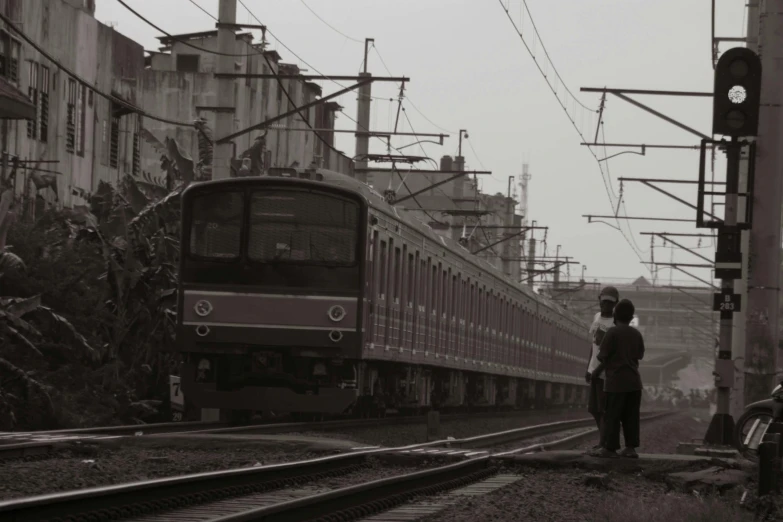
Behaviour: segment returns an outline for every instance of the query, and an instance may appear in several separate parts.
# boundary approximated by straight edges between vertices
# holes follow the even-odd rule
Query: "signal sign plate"
[[[732,293],[715,293],[713,303],[713,311],[721,312],[722,316],[725,313],[731,314],[741,311],[741,295]]]

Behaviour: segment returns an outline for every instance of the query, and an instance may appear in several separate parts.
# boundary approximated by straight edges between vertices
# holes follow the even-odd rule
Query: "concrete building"
[[[213,51],[217,49],[217,30],[160,38],[161,49],[149,52],[141,86],[142,106],[150,113],[177,121],[193,121],[204,117],[212,130],[217,107],[217,80],[214,76],[218,56],[194,47]],[[319,132],[324,141],[318,139],[299,114],[295,113],[266,129],[264,166],[309,166],[314,162],[319,166],[347,174],[352,173],[352,160],[346,156],[333,150],[323,142],[334,145],[334,132]],[[241,78],[234,81],[236,107],[233,130],[239,131],[294,108],[274,78]],[[251,33],[237,33],[234,54],[241,55],[233,58],[236,73],[296,75],[301,73],[296,65],[282,63],[280,54],[266,49],[264,43],[255,43]],[[198,156],[197,130],[175,126],[155,121],[145,121],[144,126],[161,142],[167,137],[176,139],[182,151],[197,162]],[[300,107],[317,99],[323,92],[318,84],[294,79],[283,79],[282,83],[296,105]],[[340,107],[338,103],[326,103],[304,111],[307,120],[314,129],[333,129]],[[149,143],[142,143],[142,170],[149,172],[159,172],[159,156]],[[235,139],[235,157],[249,149],[264,131],[256,130]]]
[[[198,161],[197,131],[193,128],[170,125],[140,116],[134,108],[171,120],[189,122],[203,117],[213,129],[216,83],[213,75],[216,55],[195,50],[167,37],[160,39],[162,48],[146,57],[142,46],[95,19],[94,0],[0,0],[0,11],[59,63],[52,62],[7,28],[0,27],[0,79],[28,95],[36,115],[28,120],[7,120],[2,125],[2,143],[10,162],[20,161],[14,179],[16,194],[24,201],[23,208],[28,218],[48,204],[69,207],[83,205],[101,181],[115,183],[128,174],[142,179],[161,178],[160,151],[146,137],[153,136],[159,143],[175,137],[183,154]],[[312,133],[298,115],[287,118],[267,132],[265,162],[266,166],[316,165],[350,174],[352,159],[329,148]],[[237,105],[235,127],[238,131],[292,108],[274,79],[241,79],[235,83]],[[270,73],[263,56],[270,60],[273,70],[288,74],[298,74],[298,67],[281,63],[278,54],[252,42],[252,35],[239,33],[235,52],[249,56],[236,59],[236,72]],[[292,78],[283,82],[298,107],[322,94],[319,85]],[[340,106],[332,102],[305,112],[313,128],[332,129]],[[217,30],[177,37],[205,50],[217,49]],[[236,139],[236,155],[248,149],[261,132],[256,131]],[[94,92],[62,70],[57,63],[80,77],[98,92]],[[321,132],[324,142],[334,144],[333,132]]]
[[[8,29],[1,28],[0,76],[27,94],[35,108],[35,117],[26,121],[11,121],[4,125],[3,144],[11,159],[16,158],[21,162],[15,177],[16,193],[25,200],[24,211],[30,213],[35,201],[48,201],[66,206],[85,205],[84,196],[96,188],[100,180],[115,181],[125,172],[138,168],[138,153],[134,154],[134,131],[138,126],[138,119],[81,85]],[[144,69],[143,47],[94,19],[95,2],[91,0],[0,0],[0,10],[61,64],[83,78],[97,89],[134,105],[138,105],[137,89]],[[42,162],[35,173],[28,168],[38,161]]]

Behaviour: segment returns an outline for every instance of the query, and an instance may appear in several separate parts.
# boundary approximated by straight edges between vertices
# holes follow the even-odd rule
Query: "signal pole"
[[[781,114],[783,99],[783,70],[779,65],[783,59],[783,0],[767,0],[759,4],[758,27],[758,47],[763,69],[759,126],[756,186],[761,188],[754,196],[753,207],[754,219],[750,234],[747,311],[745,341],[744,393],[745,404],[769,397],[777,371],[779,333],[777,328],[779,307],[781,228],[781,206],[783,202],[783,175],[783,118]]]
[[[729,50],[721,56],[716,66],[713,99],[713,135],[721,135],[731,138],[728,142],[724,139],[717,141],[708,138],[702,139],[699,176],[699,203],[697,207],[697,227],[718,228],[718,246],[715,258],[715,277],[722,279],[721,292],[714,295],[713,310],[720,312],[719,349],[714,372],[718,398],[717,411],[712,419],[705,438],[707,444],[733,445],[734,421],[730,411],[731,390],[735,382],[734,375],[735,371],[732,350],[734,314],[741,309],[741,296],[734,293],[734,281],[742,277],[742,257],[740,231],[752,225],[753,207],[752,202],[740,223],[739,206],[740,196],[751,199],[750,188],[742,195],[739,190],[740,162],[742,149],[748,145],[753,155],[756,147],[745,138],[758,135],[762,74],[762,64],[757,54],[746,48],[737,47]],[[705,193],[705,183],[704,176],[706,147],[709,142],[726,150],[727,166],[724,219],[705,223],[703,205]],[[748,172],[749,187],[753,186],[753,163]],[[780,216],[778,209],[776,226],[779,234]]]

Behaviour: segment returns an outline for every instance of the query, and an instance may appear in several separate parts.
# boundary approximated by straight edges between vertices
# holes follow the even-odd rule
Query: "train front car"
[[[178,318],[178,346],[184,357],[182,388],[187,401],[195,407],[247,412],[252,411],[342,413],[350,409],[357,399],[357,361],[361,353],[361,283],[365,228],[366,202],[357,194],[317,181],[298,179],[303,174],[292,171],[293,178],[278,177],[244,178],[198,184],[183,192],[181,273]]]

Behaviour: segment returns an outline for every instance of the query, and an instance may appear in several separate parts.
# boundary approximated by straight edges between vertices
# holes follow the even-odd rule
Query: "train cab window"
[[[192,202],[189,252],[193,256],[218,260],[230,260],[239,258],[241,250],[241,234],[244,206],[244,192],[215,192],[194,197]]]
[[[353,266],[357,261],[359,210],[358,203],[349,199],[329,194],[291,190],[265,190],[252,193],[251,198],[248,256],[251,261],[290,263],[294,262],[327,266]]]

